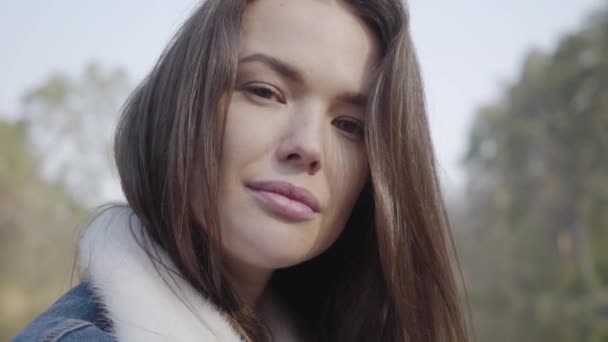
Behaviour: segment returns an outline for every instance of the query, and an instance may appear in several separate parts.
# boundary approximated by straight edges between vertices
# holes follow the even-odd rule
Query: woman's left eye
[[[279,93],[270,86],[256,84],[252,84],[245,87],[244,86],[244,90],[249,94],[262,99],[284,103],[282,98]]]
[[[364,126],[360,121],[355,119],[350,118],[348,119],[340,119],[334,120],[333,124],[339,129],[354,137],[358,139],[363,139],[364,135]]]

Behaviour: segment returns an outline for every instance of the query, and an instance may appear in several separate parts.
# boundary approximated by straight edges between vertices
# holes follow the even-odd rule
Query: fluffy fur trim
[[[113,208],[100,215],[85,229],[79,245],[79,261],[85,275],[91,282],[95,293],[99,295],[113,324],[115,338],[121,342],[155,342],[166,341],[195,342],[206,341],[241,342],[241,338],[218,309],[198,293],[185,281],[179,277],[173,275],[174,282],[167,275],[167,271],[162,266],[154,265],[139,244],[143,237],[143,230],[140,222],[129,208]],[[175,269],[174,265],[163,250],[156,248],[159,257],[163,264]],[[165,283],[159,272],[169,281]]]

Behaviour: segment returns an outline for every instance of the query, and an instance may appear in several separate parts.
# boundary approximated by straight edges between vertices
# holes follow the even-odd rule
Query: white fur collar
[[[243,341],[218,309],[194,290],[186,281],[174,276],[176,282],[170,282],[175,294],[163,280],[146,254],[132,235],[129,225],[133,226],[133,233],[141,240],[143,232],[140,222],[129,208],[114,208],[105,212],[95,219],[85,230],[79,245],[79,262],[84,273],[90,280],[94,291],[101,299],[113,324],[115,338],[121,342],[145,342],[177,341],[182,342],[207,341],[238,342]],[[296,341],[295,335],[289,323],[283,317],[281,322],[269,325],[276,341]],[[174,265],[164,251],[157,247],[162,262],[175,269]],[[157,268],[166,276],[168,272],[162,267]],[[176,293],[182,298],[177,298]]]

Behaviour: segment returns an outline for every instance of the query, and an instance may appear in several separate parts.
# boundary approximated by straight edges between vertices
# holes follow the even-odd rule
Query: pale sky
[[[517,78],[525,53],[535,46],[548,50],[553,48],[562,34],[578,29],[594,9],[598,8],[605,0],[462,0],[458,1],[412,0],[410,4],[413,38],[417,47],[425,81],[431,127],[441,169],[441,178],[449,190],[463,184],[464,174],[459,165],[467,143],[468,131],[475,111],[479,106],[496,98],[505,84]],[[19,98],[24,91],[42,81],[54,70],[78,75],[89,61],[97,60],[106,68],[121,67],[126,69],[135,83],[140,81],[150,69],[171,36],[198,1],[188,0],[107,0],[103,1],[69,0],[2,0],[0,7],[0,115],[13,117],[17,111]]]

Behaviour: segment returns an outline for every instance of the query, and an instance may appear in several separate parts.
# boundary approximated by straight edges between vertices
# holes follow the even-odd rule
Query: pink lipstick
[[[276,214],[295,220],[311,220],[320,210],[320,206],[318,201],[314,195],[304,188],[298,187],[288,182],[276,181],[260,181],[247,183],[247,187],[262,206]]]

